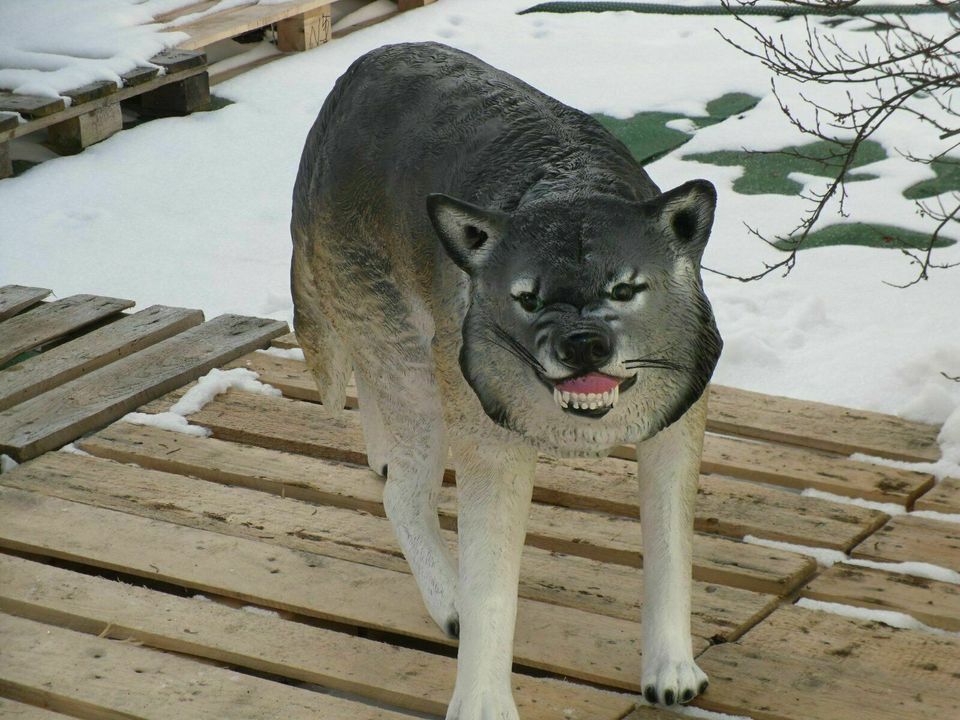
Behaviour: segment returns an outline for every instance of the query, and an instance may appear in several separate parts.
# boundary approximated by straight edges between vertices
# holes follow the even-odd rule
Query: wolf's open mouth
[[[600,373],[593,372],[561,381],[553,385],[554,401],[563,409],[574,414],[595,418],[602,417],[615,406],[621,393],[629,389],[636,382],[636,374],[624,380]]]

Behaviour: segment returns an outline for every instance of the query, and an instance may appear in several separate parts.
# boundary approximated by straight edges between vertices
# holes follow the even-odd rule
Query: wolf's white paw
[[[454,695],[448,707],[446,720],[519,720],[519,715],[509,688],[497,689],[490,687],[476,687],[467,692],[460,692],[459,688],[454,691]]]
[[[705,691],[709,683],[706,674],[697,666],[691,657],[679,660],[671,658],[655,659],[644,663],[641,685],[645,699],[651,703],[660,703],[669,706],[677,702],[686,703]]]

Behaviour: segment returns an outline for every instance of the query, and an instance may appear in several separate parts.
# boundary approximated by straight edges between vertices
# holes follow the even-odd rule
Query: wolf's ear
[[[693,180],[665,193],[648,203],[654,212],[661,229],[667,236],[673,238],[676,246],[682,253],[691,257],[699,262],[709,236],[713,221],[716,204],[716,192],[714,186],[707,180]]]
[[[450,258],[468,274],[472,274],[482,263],[485,257],[501,238],[505,230],[508,216],[503,212],[481,208],[443,194],[429,194],[426,200],[428,215]]]

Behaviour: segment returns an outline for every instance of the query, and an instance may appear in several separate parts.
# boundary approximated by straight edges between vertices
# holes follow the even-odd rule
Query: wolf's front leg
[[[519,447],[480,446],[459,440],[452,443],[455,456],[459,502],[459,580],[458,603],[461,624],[456,686],[447,713],[447,720],[518,720],[518,715],[511,691],[512,651],[516,613],[519,569],[532,490],[536,453],[532,449]]]
[[[641,500],[641,522],[643,546],[644,591],[642,617],[643,657],[642,689],[646,700],[671,705],[678,701],[687,702],[707,688],[708,680],[693,660],[690,626],[691,555],[694,513],[706,416],[707,400],[705,394],[675,423],[636,447]]]

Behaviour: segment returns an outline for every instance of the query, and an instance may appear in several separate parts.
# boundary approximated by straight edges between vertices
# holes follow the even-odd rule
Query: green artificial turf
[[[733,189],[740,194],[772,194],[797,195],[803,188],[802,184],[787,177],[789,173],[797,172],[831,178],[841,166],[842,162],[835,154],[842,151],[840,144],[823,141],[818,141],[807,145],[786,147],[780,150],[767,152],[726,150],[686,155],[682,159],[724,166],[742,166],[745,172],[733,183]],[[858,167],[884,159],[887,155],[881,145],[873,141],[867,141],[861,144],[851,167]],[[866,173],[847,172],[846,182],[873,179],[877,176]]]
[[[809,234],[800,249],[844,245],[850,245],[879,248],[904,249],[925,249],[929,243],[930,233],[920,233],[902,228],[887,225],[860,223],[841,223],[824,227]],[[796,243],[796,237],[775,241],[774,246],[781,250],[788,251],[793,249]],[[940,237],[933,247],[941,248],[953,245],[957,242],[952,238]]]
[[[686,143],[692,137],[690,133],[665,127],[668,122],[688,117],[677,113],[653,111],[638,113],[627,119],[620,119],[602,114],[593,116],[629,148],[634,157],[642,164],[648,164]],[[735,115],[745,112],[755,106],[759,98],[743,93],[730,93],[707,103],[707,116],[688,118],[699,128],[715,124]]]

